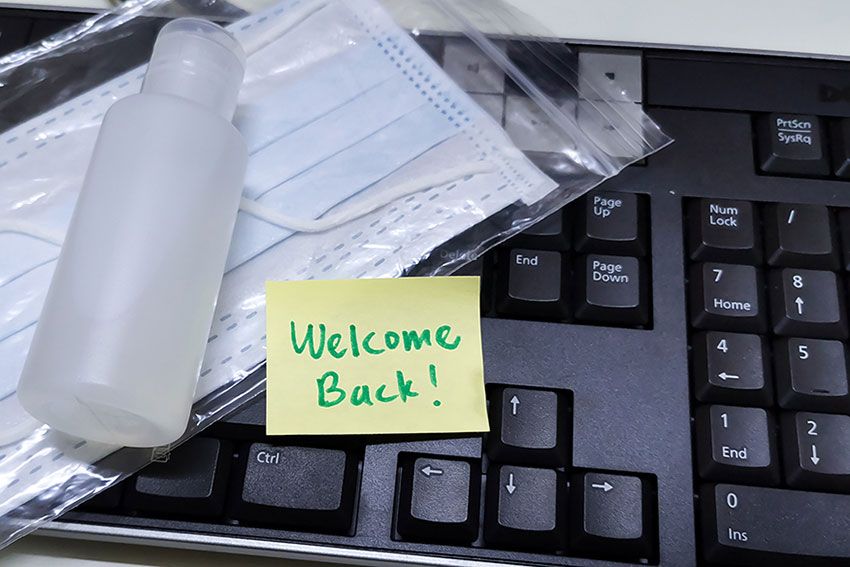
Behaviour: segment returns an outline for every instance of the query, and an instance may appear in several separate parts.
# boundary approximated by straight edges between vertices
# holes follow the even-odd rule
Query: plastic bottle
[[[106,114],[17,390],[22,404],[33,416],[58,430],[93,441],[125,446],[148,447],[171,443],[185,431],[242,192],[247,158],[246,144],[231,122],[244,73],[245,55],[239,43],[222,28],[205,20],[186,18],[167,23],[158,36],[140,94],[117,101]]]

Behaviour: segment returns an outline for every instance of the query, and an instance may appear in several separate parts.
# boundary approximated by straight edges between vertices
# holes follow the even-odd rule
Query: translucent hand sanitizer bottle
[[[58,430],[90,440],[125,446],[149,447],[167,444],[179,438],[186,428],[243,187],[247,156],[244,140],[231,123],[244,73],[245,55],[239,43],[222,28],[204,20],[189,18],[171,21],[160,31],[140,94],[117,101],[105,116],[19,384],[19,400],[32,415]]]

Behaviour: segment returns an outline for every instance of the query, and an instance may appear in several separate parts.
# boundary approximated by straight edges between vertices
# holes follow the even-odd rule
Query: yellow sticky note
[[[267,282],[267,434],[276,435],[479,432],[488,430],[481,344],[478,277],[449,277],[358,280]]]

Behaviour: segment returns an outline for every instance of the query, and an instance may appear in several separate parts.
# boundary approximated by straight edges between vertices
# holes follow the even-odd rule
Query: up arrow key
[[[513,416],[517,416],[517,408],[520,403],[520,401],[516,395],[515,395],[510,399],[510,403],[512,407],[512,411],[511,412]]]
[[[421,473],[430,478],[431,475],[437,476],[442,475],[443,471],[439,469],[431,467],[431,465],[427,465],[420,469]]]

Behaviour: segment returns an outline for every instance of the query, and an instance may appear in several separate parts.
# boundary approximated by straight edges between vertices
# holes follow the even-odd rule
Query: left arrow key
[[[430,464],[426,464],[425,466],[420,469],[420,472],[429,478],[431,475],[442,475],[443,471],[440,469],[432,467]]]
[[[471,460],[450,458],[435,458],[412,455],[401,455],[401,478],[397,509],[397,532],[405,540],[454,543],[471,543],[478,537],[478,527],[481,470],[479,463]]]

